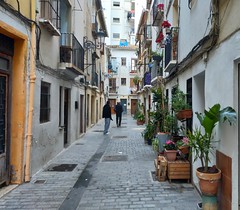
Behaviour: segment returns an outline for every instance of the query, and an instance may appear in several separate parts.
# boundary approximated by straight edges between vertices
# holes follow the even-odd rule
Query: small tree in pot
[[[216,180],[216,188],[217,186],[217,180],[221,178],[221,171],[214,166],[213,167],[209,167],[210,158],[209,157],[210,153],[213,148],[213,131],[215,127],[219,122],[223,122],[228,121],[230,125],[236,123],[237,117],[235,110],[231,107],[227,107],[222,110],[220,104],[214,104],[209,110],[205,110],[204,113],[200,113],[196,112],[197,117],[202,127],[198,127],[191,132],[189,130],[188,135],[189,141],[189,145],[195,153],[195,157],[194,161],[200,158],[201,163],[201,167],[197,169],[197,175],[200,180],[199,184],[200,184],[200,188],[203,194],[209,195],[213,195],[217,193],[217,189],[212,189],[212,192],[206,192],[214,182]],[[205,174],[212,180],[207,182],[207,186],[201,186],[203,182],[201,178],[205,181],[207,181]],[[215,176],[216,174],[216,178],[212,178]],[[210,173],[213,172],[214,175]]]

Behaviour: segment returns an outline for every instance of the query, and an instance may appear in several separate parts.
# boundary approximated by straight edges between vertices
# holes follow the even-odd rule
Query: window
[[[121,60],[121,64],[122,66],[126,66],[126,57],[122,57]]]
[[[126,78],[121,78],[121,84],[122,86],[126,86]]]
[[[120,38],[120,34],[118,33],[113,33],[113,38],[115,39],[119,39]]]
[[[116,78],[109,78],[109,93],[116,93]]]
[[[120,7],[120,2],[116,1],[113,2],[113,7]]]
[[[113,23],[120,23],[120,18],[113,18]]]
[[[50,84],[45,82],[41,82],[41,87],[40,104],[40,123],[42,123],[50,121]]]
[[[137,59],[131,59],[131,72],[136,72],[137,70]]]

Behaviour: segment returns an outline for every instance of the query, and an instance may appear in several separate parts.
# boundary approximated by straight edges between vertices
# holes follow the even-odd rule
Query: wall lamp
[[[100,28],[99,32],[96,33],[96,35],[97,39],[96,39],[95,43],[92,41],[87,39],[89,38],[86,36],[83,37],[83,43],[84,47],[86,50],[93,49],[101,49],[102,45],[104,44],[105,38],[105,34]]]

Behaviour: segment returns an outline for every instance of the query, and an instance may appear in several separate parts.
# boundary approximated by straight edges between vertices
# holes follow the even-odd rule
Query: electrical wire
[[[36,57],[37,61],[39,58],[40,44],[39,46],[40,41],[41,31],[40,27],[37,22],[28,18],[21,14],[19,10],[20,10],[20,6],[18,6],[18,10],[16,10],[16,9],[12,7],[13,6],[5,2],[1,1],[0,0],[0,5],[6,10],[10,12],[21,20],[26,24],[30,26],[32,23],[35,24],[36,28],[36,32],[35,30],[36,36]],[[18,3],[19,3],[18,0],[16,0],[17,2]]]

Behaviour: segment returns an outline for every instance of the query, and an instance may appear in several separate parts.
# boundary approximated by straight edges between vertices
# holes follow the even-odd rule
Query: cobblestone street
[[[151,146],[145,145],[141,133],[145,126],[137,126],[136,122],[131,116],[123,115],[122,127],[115,127],[115,119],[111,123],[110,135],[103,135],[103,120],[93,127],[80,139],[74,144],[68,147],[55,158],[48,163],[42,170],[33,177],[31,182],[16,187],[5,195],[0,198],[0,209],[67,209],[65,210],[76,209],[80,210],[131,209],[182,210],[192,210],[197,209],[196,205],[200,200],[200,196],[192,185],[193,184],[173,181],[170,184],[168,181],[162,182],[156,181],[153,174],[155,170],[154,163],[156,156]],[[67,164],[73,167],[65,171],[53,170],[62,164]]]

